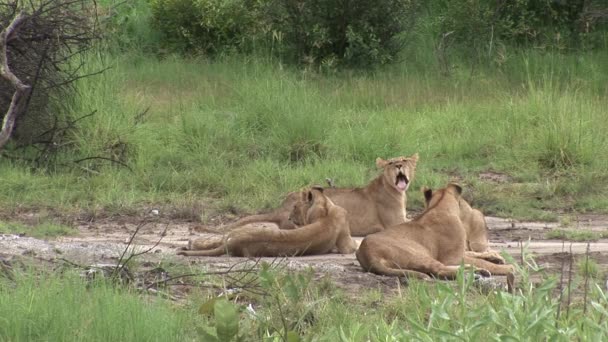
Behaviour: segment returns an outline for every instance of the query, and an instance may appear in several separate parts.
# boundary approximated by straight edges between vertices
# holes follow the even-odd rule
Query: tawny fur
[[[328,188],[323,191],[335,204],[347,210],[351,236],[362,236],[381,231],[391,226],[406,222],[406,191],[414,178],[416,166],[418,159],[417,153],[409,157],[398,157],[387,160],[380,158],[376,159],[376,165],[384,171],[366,186],[358,188]],[[231,229],[255,222],[271,222],[277,224],[280,229],[292,229],[298,226],[289,220],[289,214],[301,195],[299,192],[291,192],[285,199],[279,208],[270,213],[250,216],[241,219],[227,228]],[[397,186],[399,173],[405,177],[405,188],[401,189]]]
[[[190,245],[191,250],[180,251],[178,254],[190,256],[218,256],[226,254],[245,257],[313,255],[318,254],[327,254],[335,248],[340,253],[344,254],[353,253],[356,249],[356,244],[351,238],[346,215],[346,210],[336,205],[327,197],[323,193],[322,189],[314,188],[301,194],[301,200],[307,202],[306,225],[294,230],[279,230],[275,228],[257,227],[241,227],[228,232],[222,239],[213,241],[203,240],[193,241]]]
[[[466,244],[465,255],[469,257],[487,260],[493,263],[504,264],[505,262],[504,258],[496,251],[490,249],[488,239],[488,230],[484,215],[481,211],[473,208],[465,201],[461,201],[461,219],[466,231]]]
[[[471,268],[482,274],[491,274],[508,275],[511,280],[513,276],[513,267],[509,265],[499,265],[483,260],[465,255],[466,239],[467,209],[468,203],[460,196],[461,188],[454,184],[449,184],[446,188],[435,191],[428,190],[424,191],[428,202],[427,209],[418,217],[412,221],[395,226],[381,232],[369,235],[364,239],[356,253],[356,257],[364,270],[378,274],[398,276],[411,276],[428,280],[431,276],[448,279],[453,279],[457,274],[459,266],[464,262],[467,268]]]

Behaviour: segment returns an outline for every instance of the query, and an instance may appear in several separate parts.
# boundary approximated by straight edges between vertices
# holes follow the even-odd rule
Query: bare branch
[[[31,86],[23,83],[11,70],[8,63],[8,57],[7,46],[9,41],[16,35],[19,27],[29,18],[21,11],[12,21],[0,34],[0,75],[11,83],[15,89],[11,102],[2,124],[2,128],[0,132],[0,149],[2,149],[12,135],[16,118],[24,111],[26,103],[31,91]]]

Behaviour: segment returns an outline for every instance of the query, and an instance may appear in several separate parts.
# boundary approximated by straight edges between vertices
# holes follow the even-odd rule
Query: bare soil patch
[[[92,222],[76,221],[77,234],[50,240],[43,240],[25,236],[5,234],[0,236],[0,259],[25,256],[47,261],[55,261],[63,259],[82,265],[102,263],[115,263],[125,248],[129,239],[140,222],[136,217],[98,219]],[[587,242],[567,242],[545,239],[545,234],[553,229],[560,228],[558,223],[523,222],[493,217],[487,217],[490,233],[491,248],[505,251],[519,261],[523,246],[536,256],[536,261],[548,270],[559,272],[563,264],[564,253],[571,251],[578,259],[586,253]],[[222,227],[202,227],[199,223],[161,219],[144,225],[134,240],[134,249],[139,250],[152,247],[162,237],[160,244],[148,253],[137,258],[151,266],[165,261],[186,265],[203,270],[224,270],[232,265],[246,259],[231,257],[184,257],[175,255],[178,248],[186,245],[189,239],[194,237],[218,235]],[[349,293],[356,294],[365,289],[376,288],[388,293],[399,289],[399,280],[393,277],[380,276],[363,272],[353,254],[348,255],[330,254],[325,255],[287,258],[284,263],[288,268],[296,270],[313,268],[318,278],[329,277],[340,287]],[[608,216],[600,215],[581,215],[571,220],[573,229],[584,229],[596,231],[608,231]],[[608,274],[608,239],[590,243],[590,258],[598,263],[603,274]],[[272,263],[273,258],[262,259]],[[359,243],[363,238],[355,238]],[[166,227],[166,235],[162,235]],[[497,277],[498,282],[504,281]]]

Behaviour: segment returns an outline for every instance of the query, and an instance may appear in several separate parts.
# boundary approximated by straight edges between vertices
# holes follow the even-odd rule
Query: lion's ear
[[[428,204],[432,198],[433,194],[433,193],[432,189],[425,187],[424,187],[420,190],[423,192],[425,199],[425,204],[428,205]]]
[[[313,196],[312,191],[308,191],[307,198],[308,202],[312,202],[313,200]]]
[[[324,189],[322,186],[316,185],[311,188],[314,190],[316,190],[322,193],[323,193]]]
[[[414,163],[418,163],[417,162],[419,158],[419,154],[417,153],[414,154],[407,158]]]
[[[377,158],[376,160],[376,164],[378,168],[384,168],[387,164],[388,162],[385,160],[381,158]]]
[[[450,183],[448,186],[448,188],[450,188],[454,190],[458,195],[461,195],[462,193],[462,187],[458,184],[454,183]]]

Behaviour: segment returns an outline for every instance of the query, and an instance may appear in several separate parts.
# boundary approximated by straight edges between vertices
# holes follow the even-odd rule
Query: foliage
[[[98,17],[103,25],[104,41],[104,46],[115,53],[119,53],[129,51],[140,51],[146,53],[158,53],[162,50],[163,42],[163,37],[160,32],[153,27],[152,20],[151,6],[148,1],[138,0],[118,1],[120,0],[102,0],[98,9]]]
[[[608,121],[604,120],[604,95],[607,82],[608,68],[606,54],[574,55],[525,53],[505,65],[506,73],[488,71],[474,78],[465,69],[448,81],[424,70],[410,70],[403,64],[372,75],[311,76],[276,66],[260,59],[235,57],[208,63],[171,56],[162,60],[140,55],[105,58],[112,68],[94,79],[79,81],[80,96],[73,109],[75,113],[98,111],[96,115],[82,122],[73,139],[74,150],[57,155],[62,161],[112,153],[128,164],[132,171],[94,159],[81,162],[84,169],[42,175],[19,161],[1,160],[0,169],[5,183],[0,202],[5,210],[38,206],[87,211],[94,215],[104,211],[132,213],[148,202],[158,206],[167,213],[178,207],[198,210],[198,217],[209,218],[215,209],[229,209],[240,214],[277,205],[285,193],[311,184],[323,184],[326,177],[334,179],[337,186],[360,186],[375,176],[374,158],[421,153],[414,185],[437,187],[456,176],[471,187],[472,201],[488,214],[546,219],[548,209],[608,211],[606,192],[608,160],[599,157],[608,154]],[[481,181],[478,174],[490,170],[509,175],[510,180],[503,183]],[[409,190],[408,209],[422,208],[421,194]],[[98,69],[97,59],[91,58],[90,68]],[[145,116],[135,117],[150,107]]]
[[[517,47],[565,51],[569,49],[579,49],[606,48],[606,36],[608,25],[608,8],[600,1],[543,1],[525,0],[507,1],[457,0],[455,1],[433,1],[428,3],[425,19],[430,23],[427,27],[437,39],[439,53],[445,53],[445,49],[452,49],[457,53],[461,53],[469,63],[477,64],[481,63],[502,66]]]
[[[70,270],[54,274],[48,271],[41,271],[34,268],[28,268],[24,271],[12,271],[12,280],[0,272],[0,341],[26,341],[43,340],[64,341],[73,340],[96,341],[167,341],[190,340],[197,336],[194,330],[195,322],[191,319],[192,315],[188,310],[177,310],[168,303],[161,300],[142,300],[141,296],[129,289],[115,287],[103,282],[86,283],[76,272]]]
[[[154,27],[161,32],[164,38],[164,43],[172,50],[180,52],[198,52],[213,55],[234,50],[241,51],[250,46],[260,27],[258,21],[257,1],[251,0],[151,0],[152,22]]]
[[[197,51],[212,55],[233,51],[249,51],[255,46],[258,51],[269,50],[285,61],[325,67],[331,69],[341,66],[368,68],[394,61],[402,46],[404,40],[399,38],[413,22],[417,2],[410,0],[376,0],[372,2],[356,0],[341,2],[322,0],[307,1],[199,0],[153,0],[151,4],[154,25],[163,33],[168,47],[178,51]]]
[[[367,69],[380,65],[395,61],[404,43],[404,36],[415,19],[418,2],[414,0],[385,0],[363,1],[358,0],[340,1],[327,0],[295,1],[268,0],[263,13],[268,16],[273,35],[277,42],[277,48],[283,57],[296,62],[330,69],[340,66],[355,67]]]
[[[215,297],[199,306],[178,305],[161,297],[145,297],[124,286],[112,286],[100,279],[89,283],[69,269],[53,274],[32,269],[2,268],[0,272],[0,339],[17,341],[44,338],[68,340],[76,336],[83,340],[99,341],[111,339],[156,341],[201,339],[207,341],[280,341],[321,340],[344,341],[377,340],[476,340],[485,336],[494,336],[496,340],[522,341],[544,339],[567,341],[577,337],[583,340],[604,340],[608,335],[608,299],[599,274],[590,267],[584,272],[572,274],[572,280],[558,279],[538,266],[524,247],[522,264],[517,265],[515,293],[510,294],[498,289],[482,291],[473,275],[461,269],[455,281],[422,282],[411,279],[397,291],[388,294],[372,288],[346,293],[327,279],[318,281],[312,271],[293,271],[263,266],[256,275],[262,295],[241,294],[236,301],[223,297]]]

